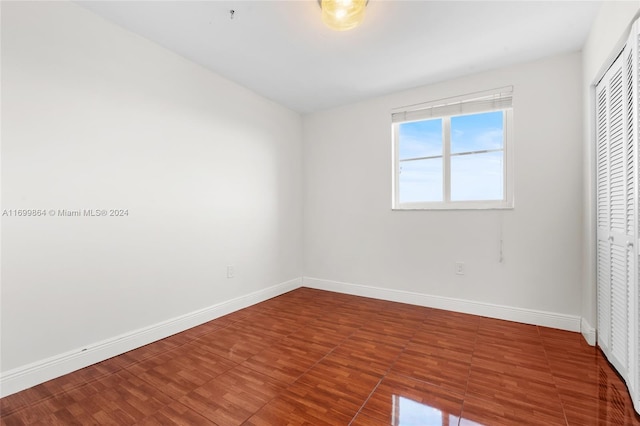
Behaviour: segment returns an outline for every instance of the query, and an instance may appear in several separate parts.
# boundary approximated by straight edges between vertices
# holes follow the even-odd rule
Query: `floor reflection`
[[[392,403],[393,410],[392,421],[394,426],[457,426],[463,424],[467,426],[484,426],[479,423],[464,419],[461,420],[458,416],[443,411],[423,403],[398,395],[394,395]]]
[[[598,368],[598,402],[597,413],[594,413],[594,417],[598,419],[600,423],[606,424],[625,425],[640,424],[640,415],[633,412],[631,403],[627,389],[622,386],[622,379],[610,368],[604,368],[601,364]]]

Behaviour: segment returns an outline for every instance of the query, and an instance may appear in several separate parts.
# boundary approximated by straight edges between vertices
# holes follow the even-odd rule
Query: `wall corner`
[[[596,330],[584,317],[581,319],[580,330],[583,337],[590,346],[596,346]]]

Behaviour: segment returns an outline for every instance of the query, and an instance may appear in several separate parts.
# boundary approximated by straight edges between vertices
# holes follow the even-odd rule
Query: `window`
[[[393,209],[484,209],[513,207],[512,162],[511,132],[512,128],[512,87],[402,108],[392,113],[394,156],[394,186]]]

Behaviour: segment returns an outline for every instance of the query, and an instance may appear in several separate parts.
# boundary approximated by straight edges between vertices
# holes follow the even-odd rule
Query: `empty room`
[[[441,425],[640,425],[640,4],[637,0],[473,1],[327,0],[257,1],[0,1],[0,213],[0,424],[5,425]]]

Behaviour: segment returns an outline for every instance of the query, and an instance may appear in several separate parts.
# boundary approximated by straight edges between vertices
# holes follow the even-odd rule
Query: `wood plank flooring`
[[[597,349],[587,345],[580,334],[474,316],[304,288],[291,292],[0,400],[0,421],[2,425],[140,424],[145,425],[394,425],[640,425],[640,418],[634,412],[626,387]]]

